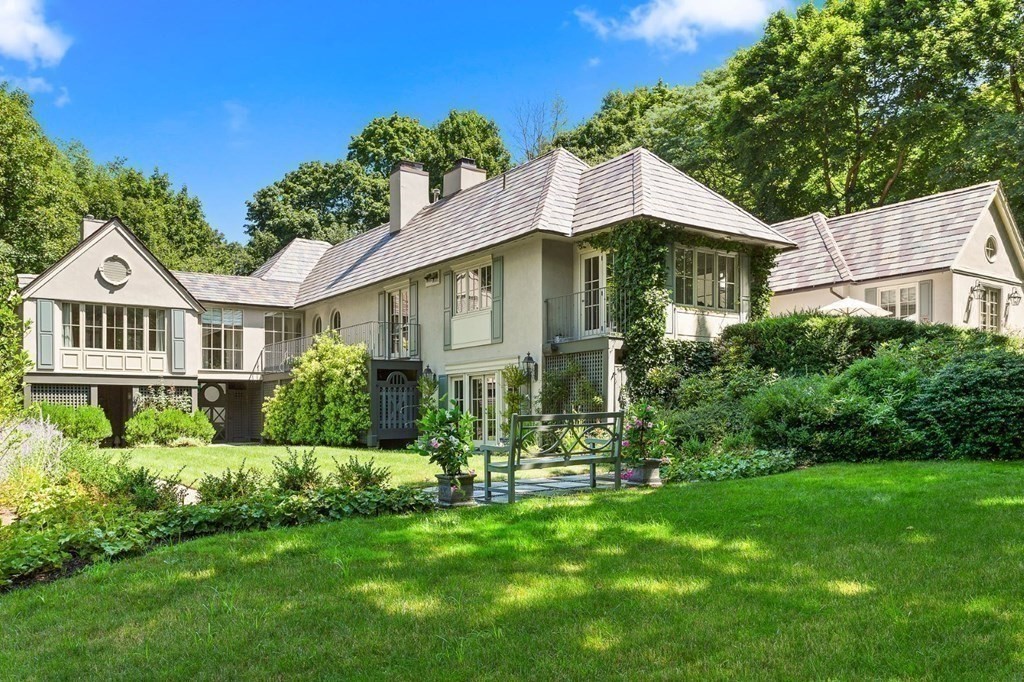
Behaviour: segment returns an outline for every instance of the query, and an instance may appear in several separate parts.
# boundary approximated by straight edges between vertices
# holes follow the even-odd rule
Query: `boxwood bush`
[[[38,411],[40,416],[53,424],[67,437],[88,445],[97,445],[104,440],[112,436],[112,428],[110,423],[101,407],[89,405],[74,407],[42,402],[31,405],[30,412]]]
[[[191,414],[175,408],[160,410],[149,408],[137,413],[125,423],[125,440],[129,446],[159,445],[170,446],[205,445],[211,442],[215,434],[215,429],[203,411],[197,411]]]

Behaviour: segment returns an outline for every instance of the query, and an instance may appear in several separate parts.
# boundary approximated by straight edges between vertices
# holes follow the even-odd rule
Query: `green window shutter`
[[[492,298],[491,321],[491,331],[492,343],[498,343],[502,342],[503,336],[503,257],[493,257],[492,266]]]
[[[933,280],[923,280],[919,282],[919,320],[922,322],[933,322],[933,285]]]
[[[36,333],[37,351],[36,368],[43,370],[54,370],[54,302],[50,300],[36,300]]]
[[[409,287],[409,334],[410,352],[413,357],[418,355],[419,332],[418,321],[418,281],[412,281]]]
[[[443,346],[444,350],[450,350],[452,342],[452,323],[453,301],[453,273],[447,270],[443,275]]]
[[[388,340],[389,336],[389,323],[387,311],[387,296],[386,292],[380,292],[378,296],[378,338],[377,340],[379,353],[370,353],[373,356],[387,357],[389,348]]]
[[[877,305],[878,296],[877,293],[877,288],[865,288],[865,302],[873,305]]]
[[[174,373],[184,373],[186,369],[185,315],[185,310],[181,309],[171,309],[171,371]]]

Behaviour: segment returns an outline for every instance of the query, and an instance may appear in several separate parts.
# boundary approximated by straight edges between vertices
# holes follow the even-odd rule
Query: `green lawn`
[[[1024,662],[1024,465],[985,463],[898,463],[825,466],[762,479],[532,500],[516,505],[403,517],[352,520],[308,528],[215,537],[160,549],[140,558],[91,568],[76,577],[0,596],[0,669],[10,678],[281,678],[294,676],[345,679],[603,679],[607,677],[821,679],[908,678],[1019,679]]]
[[[186,447],[182,448],[148,447],[126,450],[109,450],[116,455],[126,451],[134,462],[166,474],[173,474],[183,467],[182,478],[188,484],[201,478],[206,473],[220,473],[227,468],[238,469],[244,460],[247,467],[255,467],[267,472],[271,471],[274,457],[286,455],[286,447],[250,444],[238,445],[216,444],[204,447]],[[353,454],[363,461],[373,458],[377,465],[387,466],[392,471],[392,484],[436,484],[435,476],[441,470],[425,458],[407,450],[387,450],[317,447],[315,452],[324,472],[333,472],[335,467],[332,456],[344,464]],[[586,471],[578,467],[561,469],[535,470],[520,472],[519,477],[549,476],[570,471]],[[478,480],[482,481],[483,457],[471,457],[470,468],[481,472]],[[495,480],[505,478],[496,476]]]

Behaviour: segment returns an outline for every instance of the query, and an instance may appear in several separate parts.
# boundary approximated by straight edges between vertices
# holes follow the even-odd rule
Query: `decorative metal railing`
[[[370,321],[335,330],[326,331],[322,334],[336,334],[342,342],[350,345],[361,344],[365,345],[372,359],[415,359],[419,357],[420,331],[420,324],[393,324],[386,322]],[[296,359],[302,355],[315,341],[320,335],[312,335],[266,345],[263,349],[257,371],[264,373],[278,373],[290,371]]]
[[[567,342],[591,337],[616,336],[622,333],[628,307],[628,299],[625,294],[608,287],[603,287],[585,290],[545,300],[545,338],[547,343]]]

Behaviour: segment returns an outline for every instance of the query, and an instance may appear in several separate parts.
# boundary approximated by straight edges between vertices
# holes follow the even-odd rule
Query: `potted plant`
[[[628,473],[629,482],[638,485],[652,487],[661,487],[660,467],[671,462],[668,456],[669,448],[664,424],[658,420],[655,411],[649,404],[642,403],[631,406],[626,415],[623,427],[622,451],[624,460],[631,469]]]
[[[465,506],[475,504],[473,493],[474,489],[475,472],[467,470],[469,457],[473,449],[474,421],[473,416],[453,408],[437,407],[425,407],[418,422],[419,436],[409,447],[422,456],[428,457],[430,462],[439,466],[443,473],[435,475],[438,481],[438,503],[443,506]]]

